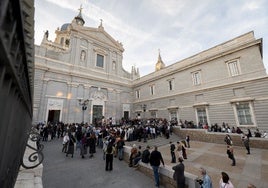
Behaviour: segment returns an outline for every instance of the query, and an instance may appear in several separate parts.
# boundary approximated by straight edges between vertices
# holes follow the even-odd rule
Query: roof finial
[[[82,9],[82,4],[81,4],[79,9],[78,9],[80,14],[81,14],[83,7]]]
[[[101,19],[100,18],[101,23],[100,24],[101,27],[102,25],[103,20]]]

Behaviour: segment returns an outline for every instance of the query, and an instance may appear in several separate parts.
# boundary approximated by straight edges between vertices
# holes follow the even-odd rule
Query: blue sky
[[[172,64],[241,35],[250,31],[254,31],[255,38],[263,38],[263,59],[266,69],[268,69],[268,13],[267,9],[268,5],[268,0],[227,0],[223,1],[215,0],[35,0],[35,44],[40,45],[44,33],[47,29],[50,34],[48,39],[54,41],[55,36],[54,31],[65,23],[70,23],[77,14],[81,3],[83,8],[82,15],[85,21],[85,26],[90,27],[98,27],[102,18],[104,29],[115,39],[122,43],[125,50],[123,56],[123,67],[129,72],[133,65],[139,68],[141,76],[145,75],[154,71],[158,56],[158,49],[160,49],[162,59],[166,66]]]

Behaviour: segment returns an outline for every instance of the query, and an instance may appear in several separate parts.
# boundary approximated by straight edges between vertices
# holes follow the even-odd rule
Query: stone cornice
[[[231,47],[221,48],[225,43],[212,48],[185,59],[171,65],[167,66],[167,67],[156,72],[151,73],[138,79],[133,81],[133,87],[138,87],[156,80],[157,79],[161,79],[177,73],[188,69],[208,62],[222,57],[242,50],[256,45],[260,46],[260,51],[262,48],[262,39],[258,39],[256,40],[250,39],[252,40],[247,40],[243,43],[239,43],[235,45],[234,45],[229,46]],[[230,41],[235,41],[235,39],[234,39]]]

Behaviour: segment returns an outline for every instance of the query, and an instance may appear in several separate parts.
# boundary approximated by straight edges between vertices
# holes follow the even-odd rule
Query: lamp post
[[[144,125],[145,118],[145,114],[147,106],[148,105],[144,104],[142,105],[143,113],[143,123]]]
[[[82,107],[82,123],[84,123],[84,113],[87,108],[87,106],[89,102],[89,101],[87,98],[86,100],[78,99],[80,107],[81,105]]]

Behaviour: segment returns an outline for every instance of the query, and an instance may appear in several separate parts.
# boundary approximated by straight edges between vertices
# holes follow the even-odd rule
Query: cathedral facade
[[[196,124],[200,123],[209,125],[224,122],[236,127],[258,127],[262,129],[267,129],[268,115],[268,79],[263,62],[262,39],[255,39],[253,32],[247,33],[171,65],[165,66],[160,54],[153,73],[140,77],[139,70],[133,67],[130,73],[124,70],[122,63],[124,49],[121,43],[112,38],[104,29],[101,22],[98,28],[85,27],[81,12],[70,23],[64,24],[56,30],[56,38],[54,42],[48,40],[48,32],[45,33],[41,45],[35,47],[35,78],[33,118],[33,122],[62,121],[67,123],[80,122],[86,122],[93,123],[105,117],[117,122],[122,118],[155,118],[178,119],[192,121]]]

